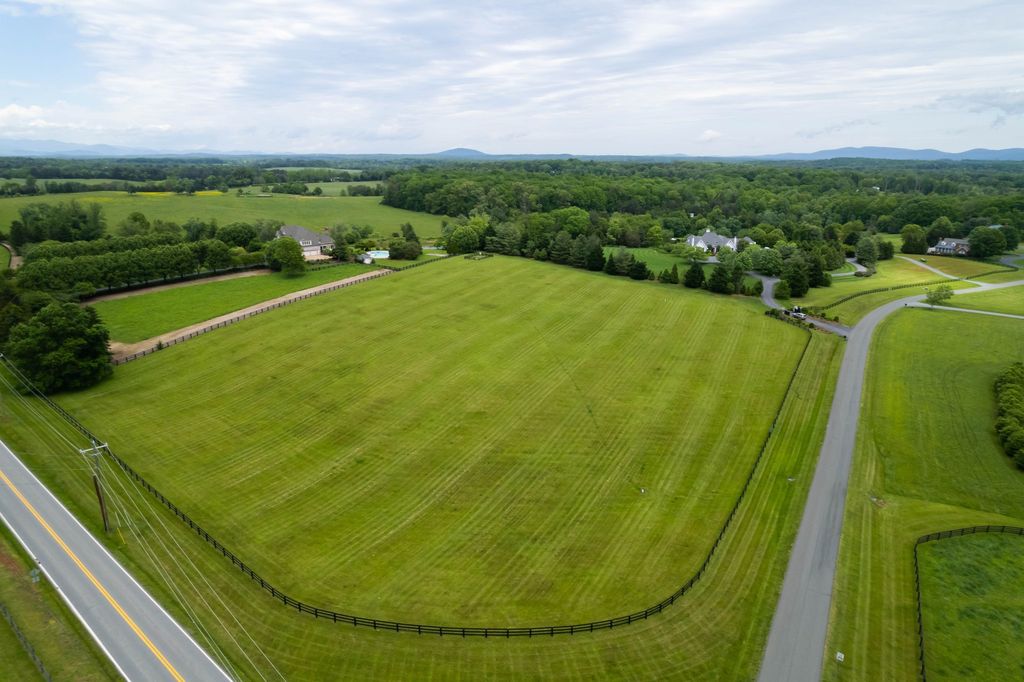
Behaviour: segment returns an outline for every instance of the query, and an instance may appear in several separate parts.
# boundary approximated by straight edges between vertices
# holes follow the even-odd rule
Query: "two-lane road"
[[[890,314],[924,298],[918,295],[891,302],[868,313],[849,333],[824,440],[798,532],[791,554],[777,608],[773,618],[759,676],[760,682],[817,682],[821,679],[823,658],[848,482],[856,439],[865,372],[871,341],[877,326]],[[978,288],[956,291],[957,296],[1023,285],[1024,280],[997,284],[979,283]]]
[[[4,444],[0,441],[0,518],[10,528],[124,677],[129,680],[148,681],[223,681],[231,679],[66,509]]]

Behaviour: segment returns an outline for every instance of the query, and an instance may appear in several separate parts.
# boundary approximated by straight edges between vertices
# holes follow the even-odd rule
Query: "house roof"
[[[290,237],[299,242],[308,241],[312,242],[312,246],[334,246],[333,240],[325,234],[312,231],[304,227],[297,225],[286,225],[278,229],[277,237]]]
[[[691,243],[694,243],[698,240],[702,240],[708,247],[720,248],[729,244],[734,239],[731,237],[723,236],[709,230],[707,230],[701,235],[692,235],[688,240],[692,240]],[[742,241],[749,243],[754,243],[748,237],[738,238],[737,242]]]
[[[965,239],[949,238],[942,238],[937,244],[937,246],[942,246],[951,248],[957,246],[969,246],[969,240]]]

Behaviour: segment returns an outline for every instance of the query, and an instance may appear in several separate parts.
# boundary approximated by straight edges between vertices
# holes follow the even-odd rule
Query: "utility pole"
[[[105,532],[109,533],[110,531],[108,516],[103,490],[101,478],[100,458],[103,451],[108,448],[106,443],[101,445],[92,440],[93,447],[86,449],[78,450],[82,455],[91,457],[93,466],[93,480],[99,504]]]

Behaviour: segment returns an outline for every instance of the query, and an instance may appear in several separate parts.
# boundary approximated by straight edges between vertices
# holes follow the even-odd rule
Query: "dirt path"
[[[268,269],[259,269],[235,272],[187,281],[154,286],[128,291],[97,296],[84,302],[90,304],[103,301],[116,300],[154,292],[226,280],[257,276],[268,275],[272,272]]]
[[[23,257],[16,255],[14,249],[10,244],[3,242],[0,246],[6,249],[10,254],[10,269],[16,269],[21,266],[23,261]]]
[[[216,329],[300,300],[352,285],[356,283],[392,274],[391,270],[376,270],[340,280],[294,292],[192,325],[131,344],[112,342],[109,345],[115,365],[126,362],[141,356],[161,344],[165,346],[174,345]]]

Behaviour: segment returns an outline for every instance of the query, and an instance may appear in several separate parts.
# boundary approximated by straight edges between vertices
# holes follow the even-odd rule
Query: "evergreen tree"
[[[601,271],[604,265],[604,256],[602,247],[599,239],[592,235],[586,239],[585,244],[584,256],[586,269],[593,271]]]
[[[704,270],[700,263],[694,262],[687,271],[683,283],[687,288],[701,288],[705,282],[705,277]]]
[[[549,250],[549,257],[552,262],[563,264],[569,263],[572,246],[572,240],[568,232],[563,230],[557,233],[551,243]]]
[[[730,273],[725,266],[719,265],[714,268],[708,282],[708,288],[711,292],[728,294],[733,292]]]
[[[633,259],[628,268],[627,273],[630,278],[636,280],[645,280],[649,278],[650,272],[646,263],[639,259],[633,258]]]
[[[582,235],[572,240],[569,256],[568,264],[577,268],[587,268],[587,247],[586,240]]]

